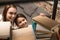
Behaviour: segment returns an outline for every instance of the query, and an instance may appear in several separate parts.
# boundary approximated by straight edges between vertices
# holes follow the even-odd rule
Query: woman
[[[19,13],[19,15],[18,13],[15,19],[15,22],[18,28],[23,28],[28,27],[28,24],[27,19],[24,15]]]
[[[2,21],[13,21],[16,15],[17,9],[15,5],[6,5],[3,11],[2,17]]]
[[[19,15],[18,13],[15,19],[15,22],[17,26],[15,31],[14,29],[13,31],[13,40],[35,40],[35,37],[33,29],[31,25],[28,25],[28,23],[27,19],[24,15],[19,13]],[[14,34],[15,34],[15,35],[14,36]],[[31,38],[30,39],[30,37],[31,37]]]
[[[16,16],[17,10],[16,6],[14,5],[9,4],[11,5],[6,5],[3,11],[2,18],[0,21],[8,21],[13,22],[12,24],[14,25],[14,20]],[[5,39],[0,39],[0,40],[4,40]]]

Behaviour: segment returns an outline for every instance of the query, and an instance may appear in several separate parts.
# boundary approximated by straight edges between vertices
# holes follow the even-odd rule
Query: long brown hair
[[[6,5],[3,11],[2,17],[3,15],[3,21],[6,21],[6,16],[8,9],[12,7],[17,9],[15,5],[13,5],[9,4],[11,5]]]

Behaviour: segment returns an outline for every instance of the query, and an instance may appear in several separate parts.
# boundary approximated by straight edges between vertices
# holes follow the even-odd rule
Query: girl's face
[[[6,16],[6,20],[9,21],[13,21],[16,16],[16,11],[18,11],[14,8],[12,7],[8,9]]]
[[[19,28],[23,28],[28,26],[27,21],[25,18],[21,17],[20,17],[18,18],[17,19],[17,24]]]

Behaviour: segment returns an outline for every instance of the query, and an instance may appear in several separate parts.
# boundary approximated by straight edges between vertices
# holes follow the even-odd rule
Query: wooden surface
[[[38,17],[34,17],[33,20],[37,23],[45,27],[46,29],[51,30],[54,26],[58,25],[58,22],[51,19],[45,16],[36,16]]]
[[[33,27],[26,27],[28,28],[16,29],[18,30],[13,30],[13,40],[35,40],[35,36],[33,31],[32,28]]]

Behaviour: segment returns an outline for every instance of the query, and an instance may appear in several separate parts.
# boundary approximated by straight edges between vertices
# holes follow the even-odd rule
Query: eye
[[[12,16],[12,14],[16,15],[16,13],[10,12],[9,12]]]
[[[21,20],[24,21],[26,19]]]
[[[21,22],[22,21],[18,22],[21,23]]]
[[[14,13],[10,12],[8,12],[12,15]]]
[[[13,14],[16,15],[16,13]]]

